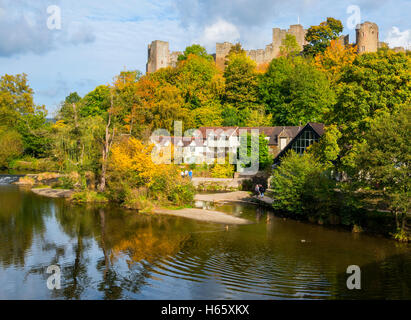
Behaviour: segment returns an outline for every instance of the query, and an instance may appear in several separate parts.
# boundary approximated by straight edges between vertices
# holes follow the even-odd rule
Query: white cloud
[[[222,19],[220,19],[211,25],[205,27],[201,40],[202,43],[208,47],[215,46],[215,42],[222,42],[226,41],[231,42],[235,42],[239,40],[240,34],[236,26]]]
[[[69,19],[63,20],[66,24],[62,30],[49,30],[46,23],[49,16],[46,10],[48,5],[44,2],[31,2],[24,0],[18,1],[0,0],[0,56],[9,57],[30,53],[39,54],[43,54],[67,45],[75,45],[93,42],[96,39],[91,28],[80,21],[75,25],[73,20]],[[67,18],[63,13],[63,17]]]
[[[411,29],[408,29],[401,32],[399,28],[394,26],[393,26],[389,32],[385,41],[386,42],[388,43],[390,47],[399,47],[410,48],[411,44]]]

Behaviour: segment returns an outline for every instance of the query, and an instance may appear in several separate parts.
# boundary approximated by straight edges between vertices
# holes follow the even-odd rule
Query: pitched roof
[[[290,149],[296,139],[298,139],[301,134],[307,129],[310,128],[320,137],[324,134],[324,124],[318,123],[307,123],[307,125],[302,128],[297,134],[278,155],[274,158],[274,163],[278,163],[280,158]]]

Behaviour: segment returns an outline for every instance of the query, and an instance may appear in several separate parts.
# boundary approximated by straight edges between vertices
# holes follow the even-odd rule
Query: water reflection
[[[257,223],[251,225],[226,227],[176,217],[138,214],[112,206],[73,206],[63,200],[47,199],[11,186],[1,186],[0,194],[0,298],[65,299],[198,299],[325,298],[411,298],[411,251],[409,245],[401,245],[386,239],[360,235],[355,236],[348,232],[278,218],[263,208],[241,204],[203,205],[207,207],[252,220]],[[359,264],[363,271],[363,288],[361,292],[348,291],[345,286],[347,265]],[[62,290],[49,291],[46,286],[46,268],[54,263],[62,267]]]

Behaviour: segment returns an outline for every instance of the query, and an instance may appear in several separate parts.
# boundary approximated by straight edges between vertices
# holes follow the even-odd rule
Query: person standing
[[[188,174],[190,179],[191,181],[192,179],[193,173],[191,169],[190,170]]]
[[[265,189],[261,184],[259,188],[260,196],[262,199],[264,196]]]
[[[255,189],[255,191],[258,198],[260,196],[260,192],[259,189],[260,185],[258,184],[256,184]]]
[[[184,175],[186,178],[188,175],[188,170],[185,170]]]

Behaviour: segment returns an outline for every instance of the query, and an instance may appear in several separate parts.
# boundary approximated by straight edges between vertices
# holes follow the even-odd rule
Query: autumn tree
[[[314,63],[317,68],[325,72],[330,81],[334,84],[340,80],[342,74],[342,70],[346,67],[349,67],[353,62],[357,56],[356,51],[356,47],[351,45],[347,46],[342,45],[340,41],[336,40],[331,40],[330,44],[325,51],[317,55],[314,60]]]
[[[311,26],[307,31],[305,38],[308,44],[304,46],[304,54],[308,56],[314,56],[325,51],[328,46],[330,45],[330,41],[338,39],[339,36],[343,30],[343,25],[341,21],[330,17],[327,20],[321,23],[317,26]]]

